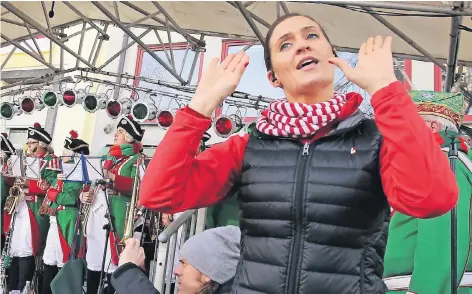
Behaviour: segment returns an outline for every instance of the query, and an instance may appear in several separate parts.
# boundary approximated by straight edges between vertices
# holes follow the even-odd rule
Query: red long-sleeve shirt
[[[423,218],[439,216],[451,210],[457,202],[458,190],[454,175],[450,170],[447,158],[442,152],[433,135],[417,112],[416,107],[400,82],[395,82],[375,93],[371,101],[374,111],[377,125],[383,137],[380,156],[380,171],[383,188],[391,206],[395,210],[414,217]],[[173,124],[156,150],[143,178],[140,191],[139,202],[146,207],[166,213],[173,213],[190,209],[213,205],[226,196],[241,172],[243,159],[249,135],[231,137],[227,140],[197,155],[197,150],[204,132],[209,128],[212,121],[187,107],[178,112]]]

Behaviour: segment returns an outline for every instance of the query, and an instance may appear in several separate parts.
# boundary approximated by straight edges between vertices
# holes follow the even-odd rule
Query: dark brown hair
[[[298,16],[307,18],[311,20],[317,24],[320,28],[323,35],[331,46],[332,48],[332,46],[331,42],[324,29],[315,19],[307,15],[305,15],[298,13],[290,13],[282,16],[276,19],[276,20],[270,27],[268,31],[263,45],[264,47],[264,58],[266,67],[268,71],[272,70],[271,56],[270,51],[270,40],[274,30],[280,23],[289,18],[294,17],[298,17]],[[333,48],[333,52],[336,56],[336,54]]]
[[[221,285],[214,281],[211,281],[204,285],[204,287],[197,293],[200,294],[215,294],[220,289]]]

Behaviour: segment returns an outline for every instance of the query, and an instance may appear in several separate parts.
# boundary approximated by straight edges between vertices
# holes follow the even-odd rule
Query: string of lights
[[[196,88],[191,86],[181,86],[176,83],[137,77],[124,74],[119,74],[87,69],[79,69],[81,74],[62,78],[53,81],[13,90],[6,93],[1,96],[13,96],[9,101],[0,103],[0,111],[1,119],[9,120],[18,115],[30,115],[35,111],[41,111],[46,108],[51,109],[64,106],[70,108],[80,104],[88,113],[94,113],[100,110],[105,110],[108,116],[113,119],[126,115],[132,115],[135,120],[141,122],[156,121],[159,127],[166,129],[172,125],[176,111],[180,108],[185,107],[192,98]],[[238,109],[235,114],[221,115],[213,119],[213,126],[217,134],[222,137],[227,137],[240,131],[244,126],[242,113],[252,108],[258,110],[266,107],[273,99],[261,96],[256,96],[241,92],[235,92],[223,102]],[[106,93],[94,93],[90,91],[94,83],[126,89],[137,94],[134,98],[130,95],[115,99]],[[159,90],[143,87],[137,87],[127,84],[129,80],[138,79],[159,86]],[[83,72],[115,77],[121,77],[127,81],[120,83],[83,75]],[[170,102],[168,107],[160,107],[160,102],[165,96]],[[54,90],[44,87],[60,83],[60,90]],[[36,94],[22,95],[17,95],[36,90]],[[166,87],[180,92],[164,91]],[[144,99],[140,99],[138,92],[145,94]],[[179,107],[171,108],[172,101]],[[84,82],[89,82],[87,86],[82,86]],[[66,86],[73,83],[74,86]],[[159,100],[158,106],[155,104]],[[67,85],[62,87],[63,83]]]

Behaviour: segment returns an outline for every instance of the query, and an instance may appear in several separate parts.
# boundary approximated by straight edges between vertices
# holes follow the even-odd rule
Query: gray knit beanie
[[[188,239],[184,244],[180,250],[180,255],[190,264],[212,280],[220,284],[224,284],[235,276],[237,266],[240,256],[240,239],[241,235],[239,227],[233,226],[226,226],[212,229],[206,230]]]

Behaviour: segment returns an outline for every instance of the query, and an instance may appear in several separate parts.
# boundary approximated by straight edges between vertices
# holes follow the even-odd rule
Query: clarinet
[[[13,231],[16,218],[17,211],[15,211],[12,216],[12,217],[7,235],[6,235],[4,247],[0,258],[1,259],[0,264],[0,288],[3,289],[4,293],[8,293],[7,290],[7,276],[5,270],[9,268],[11,260],[10,252],[11,246],[11,239]]]

